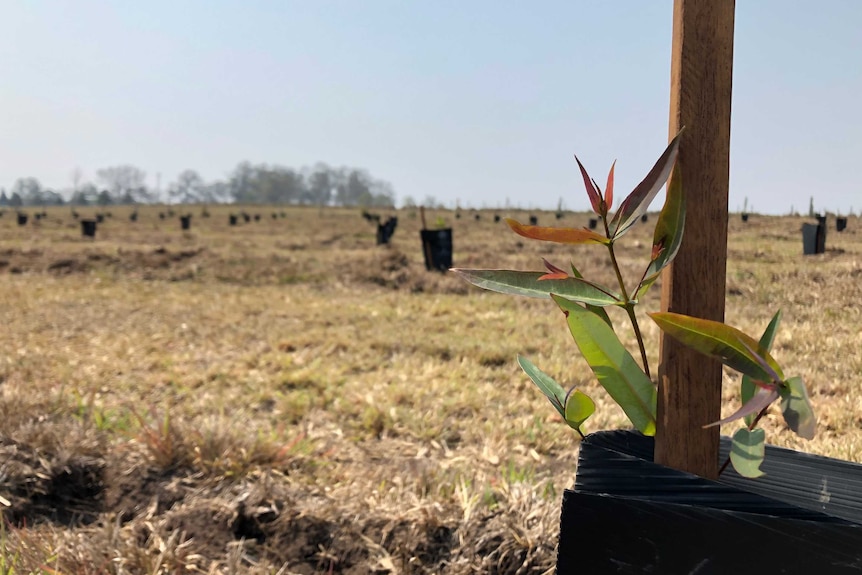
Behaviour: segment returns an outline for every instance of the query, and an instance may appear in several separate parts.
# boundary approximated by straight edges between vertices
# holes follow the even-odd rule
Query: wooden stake
[[[687,208],[684,241],[674,262],[662,275],[662,310],[720,321],[724,318],[727,241],[729,160],[734,14],[735,0],[674,0],[671,76],[670,136],[674,137],[683,125],[687,129],[681,141],[678,161],[681,169]],[[721,365],[663,335],[661,339],[655,458],[658,463],[713,479],[718,473],[718,426],[703,430],[704,425],[720,419],[721,391]]]

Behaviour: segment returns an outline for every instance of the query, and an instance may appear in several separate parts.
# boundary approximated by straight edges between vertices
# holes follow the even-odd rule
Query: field
[[[351,209],[245,207],[261,221],[227,225],[235,206],[211,207],[207,218],[196,205],[189,232],[163,207],[142,207],[137,222],[129,222],[129,207],[113,207],[93,240],[83,237],[68,208],[48,208],[46,217],[20,228],[8,209],[0,221],[0,573],[545,573],[554,566],[561,491],[574,483],[579,440],[517,367],[515,356],[521,352],[559,380],[590,393],[599,407],[589,430],[626,426],[626,420],[598,387],[568,334],[562,315],[550,301],[512,298],[480,291],[449,275],[424,271],[417,213],[402,209],[391,246],[375,246],[375,228]],[[727,281],[727,322],[757,336],[779,307],[785,314],[773,351],[787,374],[805,378],[820,422],[816,439],[804,442],[785,429],[777,410],[764,418],[769,443],[862,462],[862,230],[856,217],[840,235],[831,218],[826,254],[802,257],[801,218],[752,216],[747,224],[731,215]],[[481,213],[428,212],[429,227],[440,219],[454,228],[455,266],[540,270],[542,256],[564,268],[572,259],[586,275],[612,281],[599,246],[569,247],[522,240],[486,211]],[[650,251],[651,225],[639,224],[621,244],[623,274],[634,281]],[[657,365],[658,330],[645,315],[642,319],[651,364]],[[726,372],[724,414],[737,408],[738,377]],[[646,296],[642,312],[659,309],[659,285]],[[587,214],[566,214],[563,225],[584,226]],[[552,225],[554,214],[540,213],[540,223]],[[95,208],[79,208],[82,217],[96,214]],[[528,213],[500,212],[526,221]],[[635,337],[622,330],[633,351]]]

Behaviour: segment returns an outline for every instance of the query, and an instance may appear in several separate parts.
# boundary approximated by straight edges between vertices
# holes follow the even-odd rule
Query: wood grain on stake
[[[665,270],[662,277],[662,310],[720,321],[724,318],[727,237],[727,217],[734,13],[735,0],[674,0],[671,75],[670,138],[684,125],[687,131],[681,139],[678,162],[681,169],[687,208],[684,239],[674,263]],[[661,339],[655,458],[658,463],[710,478],[717,477],[719,427],[703,429],[703,425],[720,419],[721,383],[721,365],[663,335]]]

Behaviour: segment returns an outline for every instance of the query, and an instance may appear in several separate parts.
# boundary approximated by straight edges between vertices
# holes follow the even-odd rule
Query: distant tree
[[[317,164],[314,169],[307,177],[308,184],[306,194],[301,203],[309,203],[317,205],[326,205],[331,202],[336,179],[335,175],[329,166],[322,164]]]
[[[105,206],[110,205],[114,203],[114,198],[110,192],[106,189],[98,193],[96,200],[96,203],[100,206]]]
[[[208,203],[221,203],[229,201],[231,197],[230,190],[230,186],[228,182],[221,181],[218,181],[205,185],[201,192],[201,201]]]
[[[10,201],[6,193],[5,189],[1,189],[3,190],[0,190],[0,206],[9,206]]]
[[[65,204],[65,200],[61,194],[55,191],[51,190],[43,190],[41,197],[42,202],[41,205],[54,206],[60,206]]]
[[[187,169],[179,174],[176,181],[168,188],[168,195],[173,203],[187,204],[201,202],[203,199],[205,184],[200,175],[195,170]]]
[[[412,196],[409,195],[404,197],[402,201],[402,206],[405,208],[414,208],[417,206],[416,202]]]
[[[72,205],[80,206],[95,205],[98,201],[99,191],[94,184],[90,182],[86,183],[73,193],[69,203]]]
[[[125,197],[126,193],[128,193],[139,202],[149,202],[152,198],[146,190],[146,173],[138,168],[130,165],[120,165],[97,170],[96,174],[98,180],[104,186],[115,201]]]
[[[13,192],[9,202],[10,207],[19,207],[23,206],[23,200],[20,194]]]
[[[809,211],[809,217],[814,217],[815,215],[813,196],[810,198]]]
[[[43,205],[42,187],[37,178],[30,177],[17,179],[12,188],[13,195],[17,194],[21,201],[21,205]]]

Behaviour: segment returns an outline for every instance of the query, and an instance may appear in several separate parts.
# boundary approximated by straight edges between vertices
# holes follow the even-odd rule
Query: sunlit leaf
[[[507,218],[506,221],[513,231],[519,235],[526,238],[557,243],[572,244],[598,243],[603,244],[608,244],[609,240],[604,236],[585,228],[564,228],[524,225],[511,218]]]
[[[604,198],[606,211],[612,209],[613,199],[614,177],[615,160],[610,169],[607,180],[606,188],[604,194]]]
[[[785,421],[789,428],[805,439],[813,439],[816,431],[816,418],[809,400],[805,386],[801,377],[795,376],[786,381],[786,387],[782,392],[781,408]]]
[[[655,435],[656,394],[656,388],[630,354],[620,342],[613,330],[600,318],[578,304],[555,295],[554,299],[566,315],[569,328],[579,349],[601,384],[612,398],[617,402],[637,429],[646,435]]]
[[[678,153],[681,130],[673,139],[646,177],[641,181],[623,202],[611,221],[610,226],[613,231],[612,235],[614,239],[621,237],[647,210],[650,204],[669,177]]]
[[[733,435],[730,454],[731,463],[739,475],[748,478],[756,478],[764,475],[760,468],[765,455],[765,431],[761,429],[749,430],[744,428],[739,430]]]
[[[661,211],[654,231],[652,259],[647,269],[643,280],[636,291],[638,300],[644,295],[660,275],[661,271],[674,260],[677,254],[684,235],[685,209],[685,198],[682,186],[681,168],[677,163],[670,177],[664,205]]]
[[[767,351],[771,351],[772,346],[781,318],[781,310],[778,310],[773,317],[764,332],[759,341],[760,346]],[[741,400],[743,404],[750,400],[755,394],[757,387],[751,377],[747,375],[743,375],[741,385]],[[751,425],[754,415],[750,415],[745,418],[746,425]]]
[[[564,388],[551,377],[546,374],[525,357],[518,355],[517,360],[522,369],[548,399],[563,419],[566,419],[565,407],[566,399],[566,392]]]
[[[576,161],[578,165],[592,206],[595,213],[602,216],[601,209],[601,199],[596,186],[595,186],[583,165],[581,163],[579,159],[575,156]]]
[[[577,390],[573,390],[566,396],[565,407],[565,413],[564,417],[569,426],[579,431],[582,425],[595,411],[595,404],[591,398],[585,394]]]
[[[738,410],[726,418],[703,426],[705,428],[727,424],[741,419],[750,414],[756,414],[768,406],[779,398],[779,393],[776,385],[770,389],[759,388],[751,400],[746,403]]]
[[[544,274],[540,272],[528,272],[502,270],[451,269],[470,283],[484,289],[505,294],[539,298],[548,298],[552,292],[575,301],[598,306],[614,305],[620,303],[620,297],[609,290],[583,279],[571,277],[559,280],[539,280]]]
[[[656,312],[649,314],[664,332],[686,345],[699,352],[719,360],[730,367],[757,380],[764,381],[772,381],[772,375],[761,366],[759,359],[763,360],[779,377],[779,381],[783,380],[782,370],[766,349],[761,346],[749,336],[735,328],[719,322],[668,312]]]

